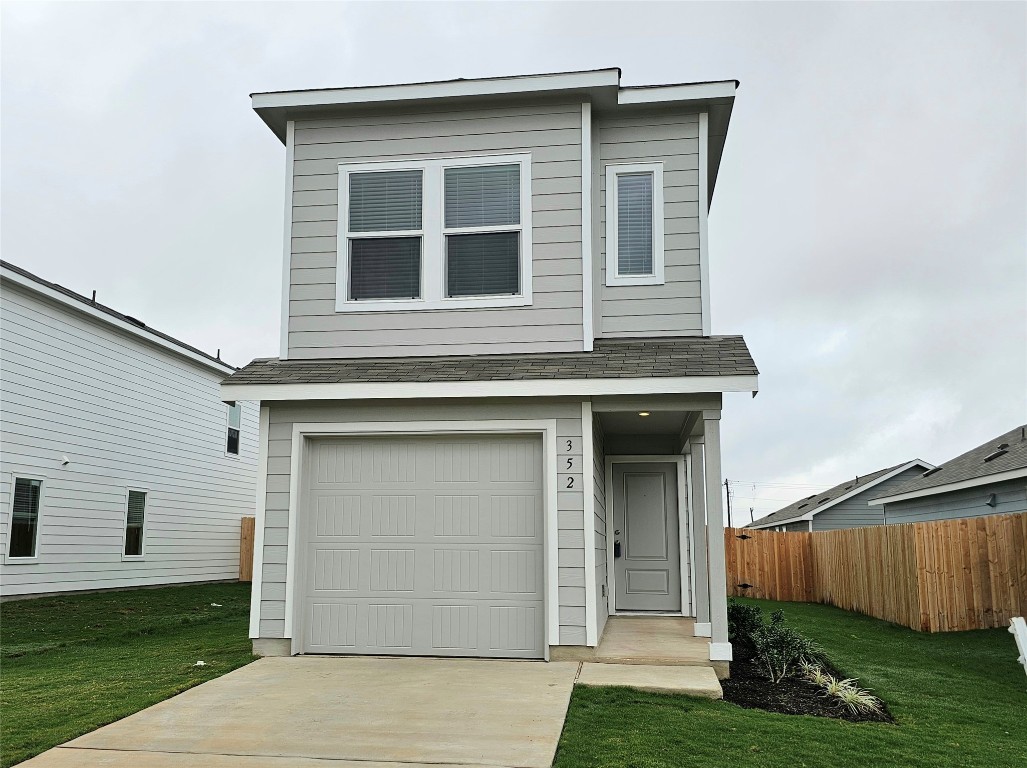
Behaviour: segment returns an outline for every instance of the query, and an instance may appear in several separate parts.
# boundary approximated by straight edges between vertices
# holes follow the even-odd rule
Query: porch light
[[[638,416],[643,417],[648,417],[651,413],[647,411],[640,411],[639,413],[638,411]]]

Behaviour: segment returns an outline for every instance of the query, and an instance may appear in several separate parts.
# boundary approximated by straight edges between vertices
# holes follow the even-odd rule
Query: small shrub
[[[839,697],[843,692],[854,689],[854,680],[850,679],[840,680],[830,675],[826,675],[824,681],[820,684],[828,696]]]
[[[763,624],[753,633],[752,642],[755,653],[755,661],[773,683],[778,683],[785,678],[794,675],[803,662],[812,663],[817,661],[822,655],[818,647],[810,640],[796,631],[784,625],[778,611],[774,613],[771,624]]]
[[[879,714],[882,710],[882,702],[868,691],[852,685],[841,689],[835,696],[841,705],[854,714]]]
[[[831,675],[827,673],[819,663],[802,660],[799,666],[801,674],[808,682],[821,687],[825,686],[828,680],[832,679]]]
[[[758,629],[764,625],[761,607],[743,604],[728,600],[728,629],[729,641],[751,644],[753,636]]]

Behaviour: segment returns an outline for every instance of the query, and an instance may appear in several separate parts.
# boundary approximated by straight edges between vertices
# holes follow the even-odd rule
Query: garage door
[[[309,447],[304,496],[304,650],[311,653],[384,654],[542,658],[544,630],[543,577],[543,520],[541,438],[530,436],[455,437],[404,437],[319,440]]]

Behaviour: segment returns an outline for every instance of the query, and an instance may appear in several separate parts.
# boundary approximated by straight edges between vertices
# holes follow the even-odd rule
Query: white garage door
[[[542,658],[544,635],[543,560],[543,519],[541,438],[530,436],[462,436],[458,437],[399,437],[319,440],[311,443],[305,483],[302,565],[305,575],[303,606],[304,650],[311,653],[387,654]]]

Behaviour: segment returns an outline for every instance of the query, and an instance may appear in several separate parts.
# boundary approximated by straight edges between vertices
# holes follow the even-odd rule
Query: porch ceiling
[[[645,417],[639,416],[637,410],[618,412],[601,412],[599,416],[604,432],[608,434],[653,435],[660,434],[677,436],[681,432],[689,411],[664,411],[652,410],[647,412],[651,415]]]

